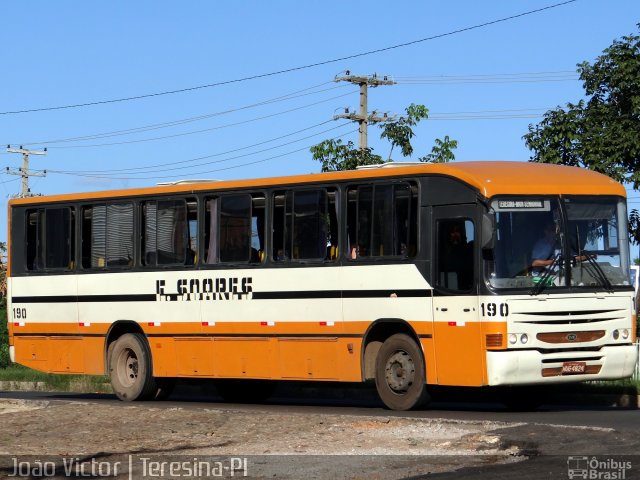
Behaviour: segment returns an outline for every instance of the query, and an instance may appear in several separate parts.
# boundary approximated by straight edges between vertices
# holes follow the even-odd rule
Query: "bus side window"
[[[347,191],[347,228],[349,239],[349,249],[346,256],[353,260],[366,258],[387,257],[405,258],[414,257],[417,253],[417,187],[409,183],[387,183],[385,184],[373,184],[350,187]]]
[[[222,263],[248,263],[251,258],[251,236],[252,230],[251,226],[252,222],[251,209],[252,203],[251,196],[246,194],[239,195],[226,195],[220,197],[220,211],[218,237],[219,239],[219,261]]]
[[[323,261],[327,258],[331,259],[332,246],[337,246],[337,217],[335,211],[335,191],[324,189],[293,190],[277,193],[274,198],[273,226],[274,224],[273,241],[274,248],[273,259],[278,262],[287,260],[298,261]],[[333,210],[333,215],[330,211],[330,205]]]
[[[82,258],[83,268],[94,269],[103,269],[109,267],[132,267],[134,259],[134,208],[131,202],[100,204],[82,207]]]
[[[26,211],[27,222],[26,243],[26,265],[28,270],[35,271],[49,269],[74,269],[73,258],[75,247],[74,211],[69,207],[55,208],[35,209]]]
[[[264,259],[265,200],[264,195],[243,193],[241,194],[222,195],[214,198],[205,199],[206,211],[205,216],[205,263],[209,264],[218,263],[261,263]]]
[[[143,234],[143,247],[142,264],[149,266],[194,265],[197,248],[197,201],[191,198],[188,202],[183,199],[170,199],[145,202],[142,206],[142,215],[144,223]]]

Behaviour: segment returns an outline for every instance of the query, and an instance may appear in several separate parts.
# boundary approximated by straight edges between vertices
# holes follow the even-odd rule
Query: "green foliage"
[[[359,149],[350,141],[345,144],[339,139],[335,140],[330,139],[322,142],[310,148],[314,160],[318,161],[322,164],[321,172],[351,170],[363,165],[372,165],[385,163],[380,155],[375,154],[371,148]],[[415,136],[413,129],[422,119],[428,118],[428,109],[423,105],[412,104],[405,109],[406,114],[393,121],[382,123],[379,127],[382,131],[380,138],[386,139],[391,143],[390,159],[394,148],[399,147],[403,156],[408,157],[412,155],[414,150],[410,140]],[[452,150],[457,147],[457,141],[450,140],[448,136],[443,140],[436,139],[436,143],[431,152],[419,160],[425,162],[447,162],[455,159]]]
[[[8,328],[6,310],[6,299],[2,298],[0,301],[0,368],[5,368],[11,364],[10,359],[9,353],[8,332]]]
[[[51,374],[31,369],[18,364],[13,364],[10,366],[0,370],[0,381],[19,384],[23,382],[38,383],[43,384],[38,388],[49,391],[84,392],[88,393],[99,392],[110,393],[111,389],[109,385],[109,378],[105,376],[81,375]],[[8,385],[7,389],[16,388]],[[27,388],[33,389],[33,387],[29,386]]]
[[[530,161],[576,166],[593,170],[607,175],[622,183],[631,184],[635,190],[640,189],[640,80],[640,35],[630,35],[614,41],[592,65],[587,62],[579,63],[578,68],[587,99],[548,111],[540,124],[528,127],[529,133],[523,137],[528,147],[533,153]],[[637,243],[640,239],[640,223],[637,215],[630,218],[630,231],[632,239]]]
[[[412,104],[405,109],[406,115],[399,117],[396,121],[386,122],[381,126],[382,130],[380,137],[388,140],[391,144],[391,150],[388,158],[391,159],[391,154],[395,146],[400,147],[403,157],[407,157],[411,156],[413,152],[413,148],[411,144],[411,140],[415,135],[411,127],[415,126],[423,119],[428,118],[428,109],[423,105],[418,105]]]
[[[434,163],[446,163],[454,160],[455,158],[453,150],[457,148],[458,144],[457,140],[450,140],[448,135],[442,140],[435,138],[435,144],[430,153],[419,159],[421,162]]]
[[[310,149],[314,159],[321,162],[322,166],[322,172],[338,171],[355,169],[357,166],[379,164],[384,162],[381,157],[372,153],[372,149],[368,148],[363,150],[356,149],[351,141],[344,145],[340,139],[336,140],[326,140],[314,146]]]

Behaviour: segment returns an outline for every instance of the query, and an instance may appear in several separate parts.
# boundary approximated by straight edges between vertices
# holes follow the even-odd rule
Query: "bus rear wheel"
[[[379,397],[390,410],[408,410],[418,408],[426,404],[428,400],[424,362],[420,349],[414,340],[406,334],[395,334],[388,338],[381,346],[376,359],[375,383]]]
[[[117,397],[124,401],[144,400],[153,397],[158,390],[155,380],[152,375],[152,366],[150,349],[144,336],[138,333],[127,333],[118,338],[108,349],[108,365],[112,388]]]

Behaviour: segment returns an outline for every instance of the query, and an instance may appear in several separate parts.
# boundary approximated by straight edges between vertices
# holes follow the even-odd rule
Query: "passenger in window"
[[[277,262],[282,262],[287,260],[287,257],[283,248],[278,248],[274,257],[274,260]]]

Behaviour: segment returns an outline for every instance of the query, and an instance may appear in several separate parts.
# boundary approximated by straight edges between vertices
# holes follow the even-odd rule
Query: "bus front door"
[[[434,207],[433,250],[433,270],[434,296],[433,300],[434,338],[437,379],[437,383],[443,385],[474,386],[483,385],[484,360],[482,348],[481,326],[478,309],[477,284],[478,278],[476,245],[476,208],[472,205]]]

